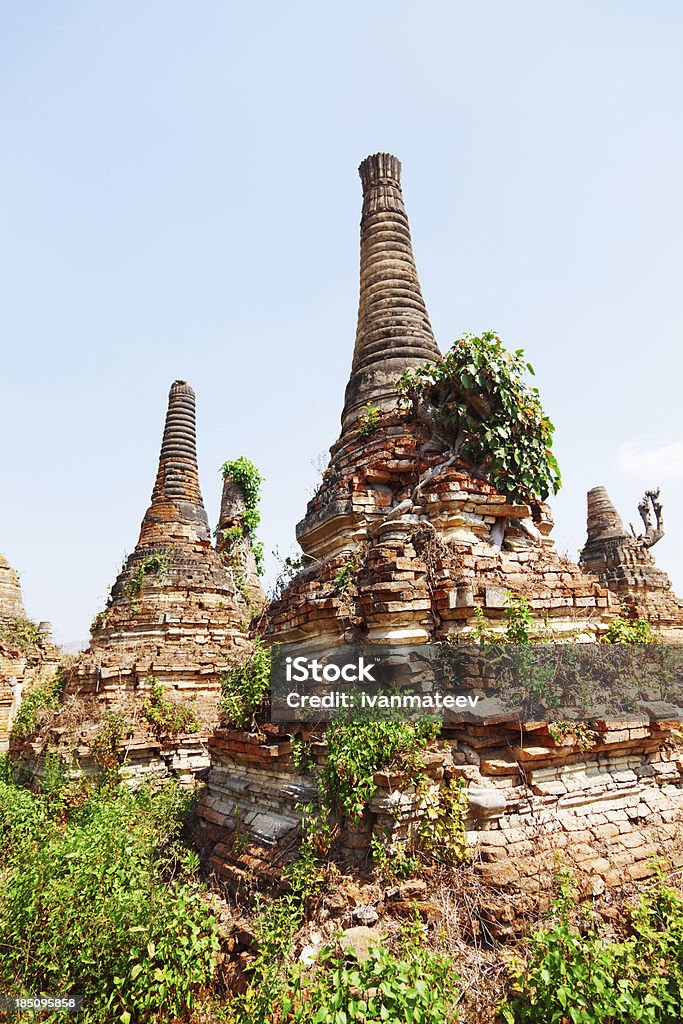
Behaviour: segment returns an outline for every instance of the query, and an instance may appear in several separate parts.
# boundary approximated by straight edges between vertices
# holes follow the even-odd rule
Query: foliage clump
[[[84,996],[83,1024],[132,1024],[143,1021],[167,1024],[188,1019],[199,997],[216,973],[219,928],[201,886],[193,879],[197,858],[179,844],[179,837],[188,809],[188,799],[174,783],[153,794],[145,786],[134,795],[125,788],[93,791],[85,803],[67,816],[53,813],[45,795],[33,794],[10,782],[0,781],[0,989],[6,992],[78,992]]]
[[[128,584],[128,593],[132,611],[135,615],[139,610],[139,602],[143,592],[145,583],[148,577],[156,576],[161,583],[168,571],[169,557],[164,553],[155,553],[144,558],[136,567],[130,577]]]
[[[235,544],[244,534],[248,537],[256,563],[257,572],[262,576],[265,570],[264,548],[263,543],[257,539],[256,532],[261,520],[259,508],[263,478],[255,464],[245,457],[241,456],[234,460],[228,460],[222,465],[221,470],[224,479],[228,477],[234,480],[241,490],[246,507],[241,517],[241,529],[237,527],[225,532],[223,539],[229,544]]]
[[[228,670],[221,679],[222,693],[221,709],[227,722],[237,727],[245,727],[255,724],[257,716],[265,712],[270,691],[271,651],[260,639],[255,639],[252,651],[241,663]]]
[[[162,735],[176,735],[180,733],[196,733],[200,727],[200,722],[195,710],[191,707],[169,699],[166,694],[164,686],[155,678],[150,676],[148,680],[150,687],[149,695],[143,703],[142,712],[147,721]]]
[[[39,723],[42,711],[54,711],[59,707],[65,683],[64,674],[58,670],[52,678],[41,683],[26,693],[22,700],[12,726],[12,735],[26,737],[35,731]]]
[[[22,616],[3,618],[0,622],[0,645],[19,652],[24,655],[32,655],[43,641],[38,625],[31,620]]]
[[[367,959],[361,961],[349,950],[335,942],[322,949],[312,965],[291,961],[294,931],[291,925],[291,909],[286,901],[281,900],[262,911],[257,923],[258,952],[252,965],[253,975],[246,992],[231,1003],[230,1024],[271,1024],[275,1020],[289,1021],[293,1024],[348,1024],[354,1020],[368,1024],[391,1024],[405,1021],[414,1024],[454,1024],[458,1019],[456,1006],[460,988],[460,980],[449,958],[429,948],[419,927],[411,923],[403,926],[397,949],[392,950],[381,944],[370,946]]]
[[[647,620],[640,619],[632,621],[617,616],[610,620],[606,634],[603,638],[603,642],[614,644],[651,644],[655,642],[655,637],[652,632],[651,625]]]
[[[672,1024],[683,1019],[683,966],[680,953],[683,946],[683,896],[660,879],[627,913],[630,934],[622,940],[606,941],[600,932],[600,918],[578,905],[574,881],[566,871],[558,874],[559,894],[553,902],[551,923],[532,932],[526,952],[526,962],[513,964],[510,971],[511,992],[499,1009],[504,1024],[555,1024],[564,1021],[580,1024],[629,1024],[635,1020],[648,1024]]]
[[[415,411],[424,410],[453,453],[467,462],[510,497],[526,501],[558,493],[561,485],[561,474],[552,449],[554,427],[541,405],[538,389],[525,384],[525,374],[535,372],[521,349],[509,353],[495,333],[486,331],[479,336],[468,334],[458,339],[442,359],[405,372],[398,382],[399,390]]]
[[[376,432],[380,425],[381,418],[379,409],[370,403],[366,403],[358,418],[357,424],[358,434],[358,438],[367,438]]]

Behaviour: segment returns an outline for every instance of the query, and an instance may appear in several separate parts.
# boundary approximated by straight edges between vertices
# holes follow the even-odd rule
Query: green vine
[[[65,684],[65,677],[59,669],[52,679],[40,684],[26,694],[23,698],[11,729],[13,736],[29,736],[35,731],[38,721],[39,713],[43,710],[55,711],[59,706]]]
[[[128,592],[132,613],[137,614],[139,610],[141,597],[147,577],[156,576],[160,582],[164,579],[168,569],[169,561],[168,555],[161,553],[156,553],[146,557],[139,563],[131,574],[128,584]]]
[[[357,420],[358,428],[358,438],[367,438],[377,431],[380,425],[380,414],[379,409],[374,406],[368,402],[364,407]]]
[[[176,735],[180,733],[196,733],[200,727],[199,719],[194,709],[168,699],[164,686],[154,676],[149,676],[150,694],[143,704],[142,711],[145,718],[161,735]]]
[[[242,663],[228,670],[221,679],[222,693],[221,709],[227,722],[237,727],[246,727],[254,723],[257,715],[265,710],[269,694],[271,665],[271,652],[260,639],[256,639],[252,650]]]
[[[17,650],[26,655],[34,652],[41,644],[43,639],[37,624],[27,618],[19,616],[0,620],[0,644],[9,648]]]
[[[254,556],[258,574],[263,575],[265,568],[264,544],[256,538],[256,534],[261,518],[259,507],[263,478],[255,465],[243,455],[236,459],[227,461],[222,465],[221,470],[224,479],[229,477],[240,487],[246,507],[241,517],[241,529],[236,527],[224,532],[223,538],[231,547],[244,536],[248,537]]]
[[[541,406],[538,389],[529,387],[524,381],[525,373],[535,373],[531,364],[525,361],[523,349],[508,352],[495,332],[484,332],[481,336],[463,335],[441,360],[405,372],[398,382],[398,389],[417,413],[419,405],[425,406],[429,417],[454,453],[471,464],[505,493],[514,498],[526,501],[539,497],[544,500],[550,493],[557,494],[561,485],[560,470],[551,449],[554,427]]]

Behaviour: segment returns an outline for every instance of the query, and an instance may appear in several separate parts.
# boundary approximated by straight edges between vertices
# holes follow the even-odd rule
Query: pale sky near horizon
[[[543,402],[554,423],[564,488],[553,503],[557,548],[575,556],[585,537],[585,492],[603,482],[628,523],[645,488],[661,484],[667,534],[654,553],[683,596],[683,434],[680,390],[683,313],[680,299],[683,157],[681,132],[683,8],[676,2],[452,2],[289,3],[75,2],[1,4],[0,73],[2,88],[0,371],[0,549],[20,572],[29,615],[51,621],[60,641],[82,640],[136,537],[153,485],[169,385],[186,378],[197,392],[200,473],[209,519],[216,524],[222,461],[244,453],[265,475],[262,535],[267,549],[287,554],[318,476],[312,463],[335,441],[353,347],[358,289],[359,160],[372,151],[393,151],[403,162],[403,184],[423,292],[442,351],[464,332],[495,328],[510,348],[523,347],[535,368]]]

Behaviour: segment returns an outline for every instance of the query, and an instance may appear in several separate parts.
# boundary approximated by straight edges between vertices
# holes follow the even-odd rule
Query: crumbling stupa
[[[52,678],[56,669],[60,655],[59,649],[51,640],[49,623],[43,622],[38,626],[27,619],[18,575],[1,553],[0,556],[0,752],[7,750],[9,743],[9,732],[24,693],[33,687]]]
[[[632,526],[630,532],[625,527],[605,488],[599,486],[589,490],[587,498],[587,540],[581,555],[580,563],[585,570],[594,574],[600,581],[620,602],[623,612],[631,618],[648,620],[660,636],[680,641],[683,636],[683,602],[674,593],[670,579],[656,564],[650,550],[664,536],[664,524],[659,489],[646,492],[638,507],[645,531],[638,536]]]
[[[491,621],[503,617],[509,591],[526,596],[534,609],[549,617],[555,630],[595,629],[610,610],[611,598],[595,579],[555,553],[550,536],[552,521],[548,507],[539,500],[530,504],[513,502],[449,452],[429,424],[410,418],[399,406],[396,384],[403,371],[440,359],[419,284],[401,186],[399,161],[386,153],[366,158],[359,168],[363,189],[360,252],[360,300],[353,362],[342,415],[342,430],[319,488],[297,528],[297,538],[303,550],[305,568],[270,607],[266,635],[276,641],[421,643],[459,631],[471,624],[477,605]]]
[[[126,766],[124,770],[133,775],[171,770],[187,781],[209,763],[204,741],[218,717],[221,676],[248,643],[246,632],[251,607],[234,580],[233,574],[214,548],[200,489],[196,449],[195,394],[187,382],[179,380],[171,386],[157,474],[150,504],[143,518],[138,542],[113,585],[107,607],[94,620],[90,645],[67,673],[64,707],[49,729],[60,743],[71,743],[80,729],[79,761],[87,768],[92,758],[92,741],[107,710],[114,710],[125,719],[120,731],[125,738]],[[169,729],[169,710],[149,705],[153,692],[192,714],[192,726]],[[19,756],[36,762],[38,748],[27,750],[25,745]],[[223,515],[229,515],[229,501],[225,498]]]
[[[263,627],[266,640],[324,648],[343,642],[417,644],[451,638],[471,626],[478,610],[491,627],[504,622],[510,593],[524,596],[555,639],[594,640],[621,609],[622,596],[606,573],[596,576],[597,554],[587,545],[583,569],[556,554],[551,538],[552,520],[545,502],[514,502],[447,449],[429,421],[410,416],[399,405],[396,383],[403,371],[440,359],[419,286],[400,183],[400,164],[395,157],[380,153],[362,162],[361,293],[355,350],[342,418],[342,429],[321,484],[296,532],[304,554],[304,568],[269,606]],[[461,779],[467,796],[466,828],[477,871],[493,893],[483,903],[492,935],[509,934],[527,899],[550,885],[558,850],[578,876],[583,891],[596,894],[651,875],[653,853],[683,865],[683,761],[676,745],[677,723],[643,713],[627,721],[601,720],[587,725],[505,719],[501,716],[444,725],[428,758],[436,787]],[[200,839],[218,876],[229,888],[241,884],[246,870],[267,875],[289,849],[300,818],[299,805],[315,798],[315,774],[302,775],[293,763],[289,733],[316,734],[312,750],[319,764],[325,759],[325,732],[311,724],[264,725],[260,735],[221,726],[210,739],[212,767],[198,810]],[[410,780],[381,771],[375,775],[377,789],[360,826],[346,834],[347,853],[365,855],[372,835],[392,851],[419,819],[421,803]],[[630,582],[644,579],[643,546],[629,561]],[[607,532],[620,551],[628,541],[612,522]],[[597,515],[590,531],[593,543],[602,535]],[[477,394],[463,396],[476,410]]]

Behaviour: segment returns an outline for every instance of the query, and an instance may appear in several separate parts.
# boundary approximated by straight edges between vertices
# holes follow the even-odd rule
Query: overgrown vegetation
[[[157,577],[158,581],[162,582],[167,572],[169,564],[169,556],[164,553],[156,553],[146,557],[135,567],[128,581],[128,593],[132,614],[138,614],[145,583],[149,577]]]
[[[19,616],[0,619],[0,644],[12,651],[16,651],[24,655],[32,655],[41,644],[42,639],[38,625],[27,618]]]
[[[236,459],[227,461],[222,465],[221,470],[224,479],[230,477],[239,487],[244,498],[245,508],[241,516],[241,529],[237,527],[224,533],[224,539],[228,545],[235,544],[244,536],[248,538],[256,563],[257,571],[261,576],[265,571],[264,548],[263,543],[257,539],[256,533],[261,519],[259,508],[263,478],[255,465],[243,455]]]
[[[241,663],[229,669],[221,679],[222,693],[221,709],[227,722],[237,727],[247,727],[256,724],[257,716],[265,712],[269,696],[271,663],[271,652],[258,637],[254,642],[253,649]]]
[[[322,950],[312,966],[291,961],[292,934],[287,922],[264,914],[258,924],[259,949],[253,979],[244,996],[233,1004],[228,1020],[237,1024],[268,1024],[277,1019],[295,1024],[348,1024],[353,1021],[376,1024],[450,1024],[457,1021],[456,1002],[460,986],[451,959],[428,948],[419,927],[408,925],[403,927],[399,947],[395,952],[379,943],[370,947],[367,959],[361,960],[337,941]]]
[[[379,409],[370,403],[366,403],[358,417],[357,424],[358,436],[361,438],[367,438],[377,431],[380,425],[381,419]]]
[[[606,941],[601,931],[599,916],[578,904],[575,885],[568,872],[560,872],[557,877],[560,892],[554,901],[551,923],[532,932],[524,962],[518,962],[510,968],[513,991],[501,1007],[502,1020],[508,1024],[559,1024],[564,1021],[574,1024],[630,1024],[633,1020],[649,1024],[675,1024],[683,1019],[683,896],[661,879],[641,897],[638,903],[627,910],[628,935],[622,939]]]
[[[630,621],[617,616],[610,620],[603,642],[615,644],[619,643],[630,644],[650,644],[655,642],[655,637],[652,632],[651,625],[648,621],[641,619]]]
[[[90,752],[100,772],[101,777],[105,782],[113,783],[118,781],[119,770],[124,760],[124,753],[122,749],[122,742],[125,737],[126,723],[124,714],[109,710],[103,717],[94,736],[90,737],[89,744]]]
[[[59,707],[65,683],[63,673],[58,670],[52,678],[39,684],[25,694],[22,700],[12,726],[12,733],[16,736],[26,737],[32,734],[38,725],[43,711],[54,711]]]
[[[93,791],[83,805],[66,816],[54,793],[35,795],[9,781],[0,780],[0,988],[6,992],[80,993],[84,996],[83,1024],[168,1024],[185,1019],[214,975],[217,963],[218,933],[216,919],[199,883],[193,878],[198,858],[179,844],[179,838],[189,799],[172,783],[153,795],[146,787],[133,794],[124,789]]]
[[[533,367],[525,359],[523,349],[508,352],[495,332],[485,332],[479,336],[468,334],[458,339],[442,359],[405,372],[398,382],[399,389],[416,414],[425,413],[444,440],[446,448],[469,462],[506,494],[525,501],[558,493],[561,485],[560,471],[552,449],[554,427],[541,405],[538,389],[525,384],[525,375],[534,373]]]
[[[150,688],[149,694],[142,706],[142,712],[144,716],[160,735],[176,735],[180,733],[194,733],[199,730],[200,724],[196,711],[192,707],[169,699],[163,685],[155,677],[149,676],[148,681]]]

